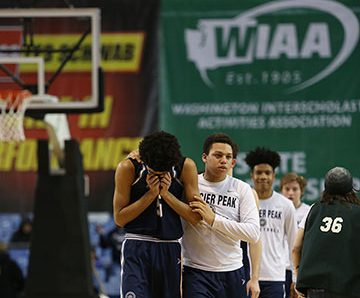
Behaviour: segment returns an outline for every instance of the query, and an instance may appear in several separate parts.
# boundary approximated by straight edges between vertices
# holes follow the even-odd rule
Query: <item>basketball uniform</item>
[[[215,219],[212,227],[203,220],[195,226],[183,220],[184,234],[182,241],[184,260],[183,287],[183,298],[209,297],[220,298],[225,297],[230,298],[246,297],[246,291],[245,278],[242,260],[242,250],[240,246],[240,240],[251,241],[257,241],[259,237],[259,216],[251,188],[248,184],[238,179],[228,176],[221,182],[208,182],[200,173],[199,178],[199,188],[201,196],[211,207],[215,213]]]
[[[181,253],[181,248],[179,240],[182,236],[183,232],[180,216],[163,200],[161,200],[162,216],[159,216],[159,203],[156,199],[152,204],[147,207],[138,217],[125,225],[125,240],[123,243],[122,253],[121,290],[121,298],[180,298]],[[148,173],[145,165],[133,159],[130,159],[134,165],[136,179],[131,187],[130,200],[130,204],[140,199],[148,190],[146,179]],[[169,190],[176,198],[181,199],[183,194],[183,186],[179,179],[185,158],[180,165],[173,168],[170,173],[172,177],[172,181]]]
[[[360,297],[360,220],[360,206],[355,204],[336,202],[331,204],[327,203],[317,202],[312,207],[306,220],[301,258],[297,281],[297,287],[301,292],[305,292],[309,289],[321,289],[334,294],[338,297]],[[317,297],[327,297],[325,294],[317,293]],[[315,297],[314,291],[310,294]]]

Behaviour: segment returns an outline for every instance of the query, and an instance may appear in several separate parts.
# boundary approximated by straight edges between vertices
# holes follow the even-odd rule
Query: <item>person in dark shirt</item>
[[[23,291],[25,282],[22,272],[20,268],[16,262],[10,258],[10,256],[6,250],[6,246],[4,243],[0,243],[0,298],[15,298],[19,297],[20,293]]]
[[[202,218],[192,210],[188,202],[194,199],[195,195],[200,197],[198,188],[197,169],[194,161],[181,155],[180,146],[175,136],[165,132],[159,131],[144,137],[139,146],[140,162],[130,158],[120,162],[115,174],[115,187],[113,204],[114,220],[117,226],[125,228],[126,233],[122,251],[121,278],[121,296],[128,297],[159,298],[177,298],[181,296],[180,290],[181,274],[181,253],[180,238],[184,235],[180,217],[196,225]]]
[[[101,225],[97,225],[96,230],[99,236],[99,244],[101,248],[111,248],[112,256],[112,262],[115,264],[120,264],[120,261],[122,244],[125,238],[125,232],[123,228],[115,227],[112,229],[107,233],[105,232],[103,227]]]
[[[360,297],[360,220],[360,201],[355,192],[352,175],[348,170],[342,167],[336,167],[327,172],[325,179],[325,187],[320,200],[312,206],[306,218],[301,221],[292,253],[294,268],[297,276],[296,289],[300,297],[317,298],[351,298]]]
[[[30,243],[32,228],[32,220],[29,218],[24,218],[20,224],[18,229],[15,231],[11,237],[10,241],[11,245],[22,244],[28,244]]]

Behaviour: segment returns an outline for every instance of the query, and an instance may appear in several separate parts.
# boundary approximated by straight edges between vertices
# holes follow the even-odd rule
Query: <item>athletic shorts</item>
[[[181,264],[181,247],[179,241],[155,241],[126,239],[123,244],[121,265],[121,287],[120,294],[121,298],[180,298]]]
[[[260,294],[259,298],[284,298],[285,294],[285,282],[277,281],[259,281],[260,290]]]
[[[183,274],[183,298],[233,298],[241,298],[246,297],[246,285],[244,269],[243,267],[234,271],[222,272],[216,272],[206,271],[185,266],[184,265]]]

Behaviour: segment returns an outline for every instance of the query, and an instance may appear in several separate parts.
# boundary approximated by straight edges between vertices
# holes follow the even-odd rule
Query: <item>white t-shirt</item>
[[[310,206],[304,203],[301,203],[299,207],[295,209],[296,213],[295,211],[296,218],[298,228],[299,227],[301,220],[306,216],[310,209]]]
[[[298,228],[305,229],[305,224],[309,213],[311,209],[314,204],[313,203],[310,207],[309,205],[309,208],[306,213],[303,217],[300,223],[299,224]]]
[[[285,277],[286,265],[289,258],[289,253],[284,242],[287,242],[288,247],[293,247],[294,242],[297,230],[295,213],[295,209],[292,202],[282,195],[274,191],[271,197],[266,199],[259,199],[259,206],[260,224],[262,247],[262,255],[259,279],[261,281],[285,281]]]
[[[202,197],[212,208],[216,214],[213,226],[208,225],[205,221],[202,221],[195,226],[183,220],[184,234],[181,241],[183,249],[184,265],[202,270],[218,272],[230,271],[238,269],[242,267],[242,250],[240,246],[240,240],[251,242],[257,242],[260,236],[259,219],[258,212],[253,194],[250,185],[234,177],[228,176],[221,182],[208,182],[201,173],[199,176],[199,189]]]

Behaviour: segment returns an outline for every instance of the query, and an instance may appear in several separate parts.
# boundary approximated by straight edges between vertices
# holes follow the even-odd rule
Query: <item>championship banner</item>
[[[183,153],[195,159],[200,171],[203,167],[201,157],[202,142],[210,133],[221,132],[229,134],[238,144],[240,148],[234,175],[250,182],[249,169],[244,161],[245,154],[257,146],[267,147],[280,152],[282,159],[281,165],[277,172],[277,182],[285,173],[293,171],[307,178],[308,184],[304,198],[309,202],[317,201],[323,188],[323,176],[333,166],[345,166],[353,173],[355,184],[360,185],[359,133],[360,129],[360,50],[359,41],[360,3],[354,0],[344,1],[316,0],[250,1],[225,0],[220,2],[207,0],[187,1],[166,0],[162,2],[161,22],[161,128],[177,135],[182,146]]]

